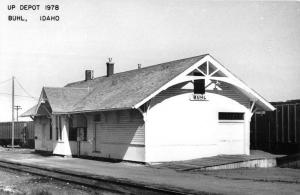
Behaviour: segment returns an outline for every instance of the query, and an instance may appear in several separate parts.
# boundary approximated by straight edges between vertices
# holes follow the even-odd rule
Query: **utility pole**
[[[18,121],[18,110],[22,109],[21,106],[17,105],[15,106],[14,107],[14,108],[17,112],[17,123]]]
[[[14,147],[14,108],[15,110],[14,101],[14,75],[12,78],[12,141],[11,139],[12,143],[11,143],[12,145],[12,150]]]

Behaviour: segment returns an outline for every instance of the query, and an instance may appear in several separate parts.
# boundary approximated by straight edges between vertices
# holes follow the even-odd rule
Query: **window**
[[[52,140],[52,119],[50,117],[49,121],[50,127],[49,131],[50,129],[49,134],[49,139]]]
[[[244,120],[244,113],[236,112],[219,112],[219,120]]]
[[[56,116],[56,140],[61,140],[62,138],[62,127],[61,116]]]
[[[131,121],[133,121],[142,119],[142,115],[139,111],[135,110],[130,110],[130,116],[129,114],[130,120]]]
[[[76,128],[70,128],[69,131],[69,141],[79,141],[79,140],[76,139],[79,138],[80,138],[80,141],[88,141],[87,140],[87,128],[83,127],[80,127]]]
[[[73,122],[72,118],[69,118],[69,141],[76,141],[77,139],[77,128],[74,128],[73,126]]]
[[[69,141],[76,141],[77,139],[77,128],[72,128],[74,127],[70,128],[69,129]]]
[[[79,137],[81,141],[87,141],[87,128],[83,127],[79,128],[77,128],[78,136]]]
[[[205,80],[203,79],[199,79],[201,80],[194,80],[194,94],[205,94]]]
[[[101,114],[98,114],[94,115],[94,121],[97,122],[102,122],[103,119],[102,118]]]
[[[76,139],[79,138],[80,138],[80,141],[88,141],[87,140],[87,128],[85,127],[73,127],[73,119],[71,117],[69,120],[69,141],[79,141],[79,140]],[[75,118],[74,120],[78,120],[78,117],[77,119]],[[95,117],[94,120],[96,121]]]
[[[99,113],[94,115],[94,122],[101,123],[106,123],[108,119],[108,116],[109,112],[101,112]]]
[[[110,112],[106,112],[106,116],[105,114],[106,118],[106,123],[111,124],[115,124],[119,122],[118,115],[117,111],[112,111]]]

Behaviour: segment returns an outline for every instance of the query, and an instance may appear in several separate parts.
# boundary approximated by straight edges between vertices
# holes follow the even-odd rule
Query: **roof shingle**
[[[72,111],[74,112],[100,110],[117,109],[131,108],[138,103],[153,93],[161,87],[207,55],[208,54],[193,57],[174,61],[125,72],[113,74],[112,76],[106,77],[107,76],[100,77],[87,81],[81,81],[67,84],[62,90],[69,88],[86,88],[88,87],[92,89],[88,94],[79,101],[74,102]],[[56,94],[60,97],[54,97],[63,100],[62,94]],[[65,105],[61,105],[62,101],[57,101],[61,104],[55,104],[58,106],[65,107]],[[69,107],[65,109],[71,111]],[[67,99],[72,99],[72,97],[68,97]]]

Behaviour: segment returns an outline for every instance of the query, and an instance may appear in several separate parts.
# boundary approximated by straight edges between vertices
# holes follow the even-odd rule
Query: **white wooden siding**
[[[96,151],[101,150],[101,144],[128,144],[145,145],[145,136],[144,123],[143,119],[141,115],[138,111],[131,111],[114,111],[105,113],[105,118],[104,122],[96,123]],[[129,112],[136,112],[132,114]]]
[[[222,132],[217,134],[218,138],[219,145],[218,149],[220,154],[242,154],[245,152],[244,143],[245,136],[244,125],[245,125],[243,120],[242,122],[222,122],[218,124],[218,130]]]
[[[206,94],[208,101],[191,101],[190,98],[193,93],[193,85],[187,85],[186,83],[173,86],[162,92],[150,101],[150,108],[147,113],[146,134],[146,162],[158,162],[180,160],[187,160],[195,158],[205,157],[223,154],[248,154],[249,147],[248,142],[248,117],[250,113],[249,108],[250,101],[242,95],[236,93],[230,85],[225,84],[221,84],[222,90],[207,90]],[[218,112],[241,112],[245,113],[245,120],[240,123],[229,123],[223,124],[218,119]]]
[[[249,98],[248,98],[237,90],[235,87],[230,84],[224,83],[225,82],[220,82],[220,86],[222,90],[209,90],[206,92],[213,93],[225,96],[234,100],[238,102],[242,105],[246,107],[246,108],[250,108],[250,102]]]

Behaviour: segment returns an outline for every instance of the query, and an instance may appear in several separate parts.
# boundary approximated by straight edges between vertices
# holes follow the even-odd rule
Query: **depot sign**
[[[207,101],[208,100],[206,96],[204,95],[206,94],[193,94],[190,96],[190,100],[193,101]]]

